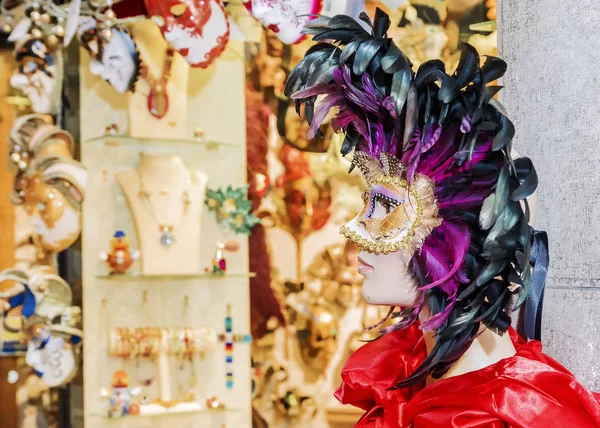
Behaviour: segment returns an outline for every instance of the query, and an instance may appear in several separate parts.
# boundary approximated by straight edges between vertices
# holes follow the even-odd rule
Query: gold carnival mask
[[[434,196],[434,186],[432,181],[424,175],[416,174],[410,186],[404,177],[405,167],[393,156],[381,152],[380,161],[358,151],[355,155],[354,163],[360,170],[366,182],[363,197],[365,205],[358,215],[339,230],[343,235],[361,249],[375,254],[395,252],[402,250],[411,256],[433,229],[441,224],[441,220],[438,216],[437,202]]]

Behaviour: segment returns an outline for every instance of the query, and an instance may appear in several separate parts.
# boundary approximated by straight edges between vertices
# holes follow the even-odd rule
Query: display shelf
[[[123,280],[126,281],[130,280],[135,281],[154,281],[177,280],[199,279],[204,280],[244,278],[254,278],[257,273],[249,272],[251,273],[229,274],[222,275],[208,274],[184,275],[144,275],[135,273],[133,274],[112,274],[96,275],[95,277],[98,279],[113,281],[119,281]]]
[[[221,147],[242,147],[240,144],[228,142],[198,139],[173,139],[136,137],[125,135],[117,135],[107,134],[85,140],[83,144],[98,144],[110,147],[122,147],[143,148],[152,145],[161,145],[176,146],[178,150],[194,149],[203,148],[206,150],[215,150]]]
[[[107,421],[119,421],[125,419],[140,419],[158,417],[174,415],[182,415],[191,414],[195,415],[199,414],[204,415],[213,414],[226,415],[227,413],[238,412],[243,409],[229,408],[224,409],[216,409],[178,410],[173,410],[167,409],[163,412],[144,414],[134,416],[114,417],[109,417],[104,414],[91,414],[91,416]]]

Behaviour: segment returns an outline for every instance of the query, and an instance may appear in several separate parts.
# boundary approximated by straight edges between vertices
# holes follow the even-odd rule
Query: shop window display
[[[534,422],[536,415],[494,410],[481,387],[512,391],[523,359],[541,369],[514,396],[535,389],[544,376],[555,375],[565,387],[545,391],[556,403],[568,399],[579,404],[562,408],[583,427],[593,416],[597,401],[563,368],[509,328],[506,310],[511,297],[524,306],[527,335],[538,338],[541,301],[530,297],[543,290],[543,269],[548,264],[546,234],[529,227],[530,201],[537,182],[532,163],[511,150],[512,125],[496,99],[495,81],[503,75],[504,62],[482,57],[496,54],[495,1],[455,0],[342,1],[338,0],[158,1],[145,0],[57,2],[26,0],[19,5],[2,1],[2,27],[14,43],[13,102],[29,110],[15,121],[8,146],[14,183],[11,201],[19,208],[33,257],[0,274],[3,317],[1,336],[4,353],[23,355],[28,368],[22,371],[23,427],[62,426],[57,420],[73,419],[74,426],[99,427],[107,424],[288,427],[305,426],[446,426],[452,418],[471,418],[469,424]],[[454,411],[444,388],[463,391],[480,413]],[[68,383],[75,406],[71,415],[55,411]],[[491,380],[484,365],[502,370],[506,380]],[[498,352],[483,357],[476,351],[496,343]],[[70,260],[63,251],[81,251],[81,262]],[[65,273],[80,270],[81,284]]]

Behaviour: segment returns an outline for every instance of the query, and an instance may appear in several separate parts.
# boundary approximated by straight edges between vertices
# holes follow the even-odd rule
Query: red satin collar
[[[362,347],[351,356],[342,371],[342,383],[335,395],[343,404],[350,404],[365,410],[365,414],[356,426],[377,428],[494,427],[557,427],[561,426],[586,427],[600,426],[600,396],[589,392],[578,383],[569,371],[551,358],[542,353],[541,343],[537,341],[524,342],[512,328],[510,334],[517,351],[515,356],[500,361],[481,370],[441,380],[427,386],[421,385],[408,389],[388,391],[395,382],[406,377],[422,362],[426,355],[425,345],[420,328],[416,324],[406,329],[391,333]]]

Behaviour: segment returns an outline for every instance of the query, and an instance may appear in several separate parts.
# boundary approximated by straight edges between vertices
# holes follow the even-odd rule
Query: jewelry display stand
[[[207,180],[206,175],[198,171],[188,171],[181,158],[173,155],[142,155],[137,168],[116,172],[116,179],[125,196],[132,213],[141,253],[141,271],[142,275],[197,274],[201,273],[200,258],[200,246],[201,242],[200,221],[204,206],[204,198]]]
[[[140,362],[133,358],[117,358],[109,355],[108,342],[111,329],[146,327],[175,328],[208,328],[223,334],[225,321],[230,309],[235,332],[242,334],[250,332],[248,246],[246,236],[225,234],[218,225],[215,216],[204,205],[204,190],[207,185],[213,188],[245,185],[246,179],[245,116],[243,42],[231,41],[225,53],[207,70],[188,69],[189,81],[193,82],[181,104],[169,93],[170,113],[181,112],[184,134],[179,136],[168,125],[168,116],[158,121],[150,115],[134,115],[122,96],[113,91],[100,91],[101,80],[89,72],[89,56],[82,52],[80,65],[81,105],[81,158],[88,171],[88,191],[84,205],[82,244],[83,266],[83,323],[86,340],[84,350],[84,419],[86,428],[98,428],[110,426],[155,428],[164,426],[203,427],[246,427],[251,425],[250,347],[245,343],[235,343],[231,364],[225,346],[219,346],[202,359],[198,356],[184,361],[171,355],[141,363],[147,369],[152,368],[153,383],[143,391],[150,398],[167,399],[180,404],[140,408],[142,415],[107,421],[108,400],[100,395],[101,388],[110,389],[111,377],[118,370],[124,370],[129,374],[130,388],[139,386]],[[190,172],[189,196],[191,201],[186,217],[180,222],[183,175],[169,174],[175,182],[174,191],[157,169],[156,176],[141,174],[145,190],[153,192],[156,218],[174,225],[175,247],[161,249],[158,223],[139,205],[139,174],[133,174],[143,162],[161,160]],[[111,276],[97,255],[103,251],[116,230],[123,230],[131,240],[131,248],[140,249],[143,262],[137,262],[128,274]],[[220,276],[204,273],[205,268],[212,268],[215,245],[232,239],[240,242],[239,250],[227,257],[227,273]],[[104,135],[106,127],[114,123],[121,128],[129,116],[131,130],[147,130],[153,136]],[[211,396],[217,397],[226,407],[208,410],[205,402]],[[192,140],[196,128],[202,128],[206,141]],[[171,205],[169,212],[161,212],[160,202]],[[189,390],[195,395],[192,403],[184,397]],[[164,52],[158,45],[164,41],[157,36],[156,51]],[[182,59],[176,53],[174,64]],[[160,139],[168,135],[179,139]],[[186,115],[180,108],[195,113]],[[234,382],[228,375],[232,370]]]
[[[137,137],[162,138],[185,138],[186,132],[186,121],[188,93],[188,84],[189,66],[182,56],[177,54],[173,56],[170,70],[164,90],[168,98],[168,109],[164,117],[159,119],[150,114],[150,96],[152,88],[148,80],[141,77],[137,81],[134,94],[129,95],[128,113],[129,117],[129,135]],[[167,60],[167,43],[162,37],[156,24],[151,21],[142,21],[133,26],[132,34],[139,50],[143,65],[147,68],[148,74],[154,79],[159,80],[164,72],[165,64]],[[155,97],[155,103],[159,101]]]

